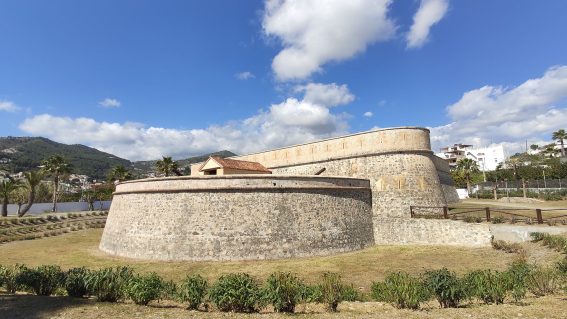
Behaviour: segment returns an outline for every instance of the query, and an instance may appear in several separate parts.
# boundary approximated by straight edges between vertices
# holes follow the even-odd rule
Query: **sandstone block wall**
[[[488,224],[472,224],[459,221],[430,219],[394,218],[381,218],[374,216],[374,235],[376,244],[386,244],[397,245],[401,244],[424,245],[450,245],[474,247],[487,247],[491,245],[491,241],[492,235]]]
[[[247,176],[225,176],[169,178],[144,180],[118,184],[99,249],[111,254],[130,258],[169,260],[231,260],[266,259],[323,255],[360,249],[374,244],[371,207],[371,193],[368,181],[350,178],[264,176],[251,175]]]
[[[310,143],[302,144],[269,151],[234,157],[236,159],[259,162],[276,174],[313,174],[321,168],[327,168],[322,175],[335,176],[345,176],[369,179],[373,196],[373,211],[375,215],[398,217],[409,217],[409,205],[434,206],[442,206],[459,200],[450,175],[448,164],[431,152],[429,129],[414,127],[397,128],[376,130]],[[192,165],[192,175],[197,175],[197,170],[200,164]]]

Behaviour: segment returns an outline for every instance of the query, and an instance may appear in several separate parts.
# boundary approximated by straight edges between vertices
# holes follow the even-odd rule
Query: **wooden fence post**
[[[486,207],[485,210],[486,214],[486,218],[487,222],[490,222],[491,220],[490,212],[490,208],[488,207]]]
[[[543,224],[542,210],[540,209],[536,209],[536,215],[538,224]]]
[[[410,205],[410,217],[413,218],[414,216],[413,210],[413,206]]]
[[[444,219],[448,219],[449,218],[448,213],[448,208],[447,206],[443,206],[443,213]]]

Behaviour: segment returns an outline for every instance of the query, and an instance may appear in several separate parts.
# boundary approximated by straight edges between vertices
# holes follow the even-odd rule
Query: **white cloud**
[[[395,34],[395,23],[387,17],[388,9],[392,0],[266,0],[263,21],[263,30],[266,35],[278,38],[283,45],[284,49],[277,54],[272,63],[272,68],[279,81],[303,79],[308,77],[315,72],[321,71],[321,66],[332,61],[339,61],[351,58],[358,53],[363,52],[369,44],[390,39]]]
[[[110,98],[107,98],[102,101],[99,102],[99,105],[106,108],[117,108],[121,106],[121,104],[118,100]]]
[[[330,113],[330,107],[350,101],[355,98],[344,85],[329,84],[324,91],[320,85],[310,86],[320,89],[318,99],[307,101],[308,88],[304,89],[305,95],[302,99],[289,98],[281,103],[271,105],[268,110],[259,112],[255,115],[244,120],[228,122],[223,125],[216,125],[203,129],[186,130],[150,127],[135,123],[117,123],[101,122],[88,118],[77,118],[61,117],[45,114],[28,118],[20,124],[20,129],[30,134],[44,136],[65,143],[81,143],[132,160],[156,159],[163,155],[181,158],[226,149],[243,154],[345,134],[348,132],[347,115]],[[322,92],[327,92],[331,97],[326,98]]]
[[[487,146],[494,143],[506,143],[512,153],[524,148],[525,140],[545,140],[550,138],[551,132],[567,126],[567,66],[558,66],[548,69],[542,77],[528,80],[514,88],[507,88],[496,86],[486,86],[466,92],[459,101],[447,107],[447,111],[452,120],[449,124],[432,128],[431,133],[434,150],[441,146],[456,143],[467,143],[479,146]]]
[[[255,75],[252,73],[248,71],[244,71],[244,72],[239,73],[235,75],[236,78],[240,80],[246,80],[255,78]]]
[[[369,118],[373,116],[373,112],[368,111],[363,114],[364,117],[368,117]]]
[[[407,36],[407,46],[410,48],[421,47],[427,41],[431,27],[440,21],[446,13],[448,8],[448,0],[421,0],[420,6],[413,18],[413,23]]]
[[[328,106],[329,107],[347,104],[352,102],[355,98],[355,96],[349,92],[347,85],[338,85],[334,83],[330,84],[312,83],[295,87],[295,92],[304,92],[304,100],[311,103]]]
[[[0,100],[0,111],[13,112],[19,111],[20,109],[14,102],[5,100]]]

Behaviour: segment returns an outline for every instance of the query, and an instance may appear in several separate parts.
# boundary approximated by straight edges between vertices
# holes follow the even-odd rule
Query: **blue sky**
[[[60,142],[85,144],[133,160],[157,158],[163,154],[178,158],[224,149],[245,153],[382,127],[407,125],[431,127],[433,147],[462,142],[483,146],[501,142],[512,153],[526,143],[544,143],[555,129],[567,127],[567,44],[565,40],[567,1],[555,1],[351,0],[183,1],[61,1],[1,0],[0,5],[0,136],[44,136]]]

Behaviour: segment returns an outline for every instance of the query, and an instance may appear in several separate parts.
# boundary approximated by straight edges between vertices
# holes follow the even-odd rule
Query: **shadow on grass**
[[[6,294],[0,293],[0,318],[21,319],[38,319],[54,317],[57,313],[66,308],[69,308],[88,305],[94,303],[94,300],[73,298],[64,296],[51,296],[19,295]]]

